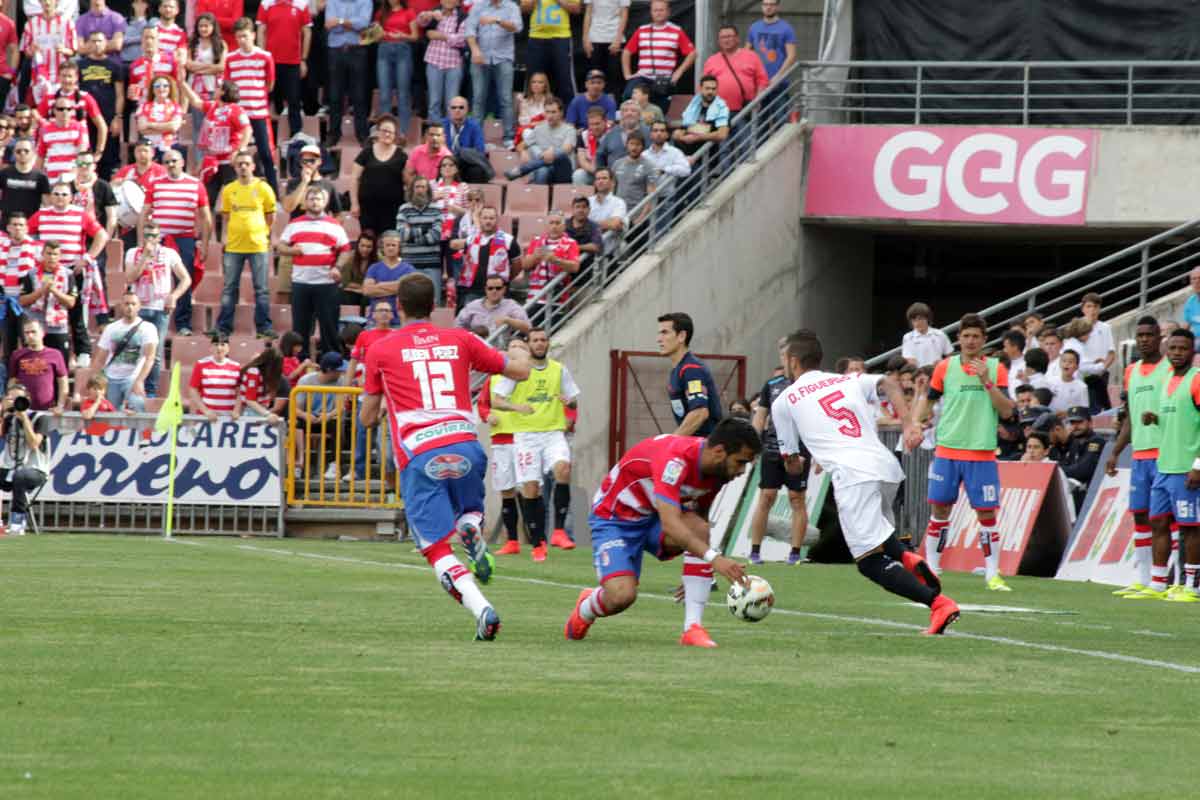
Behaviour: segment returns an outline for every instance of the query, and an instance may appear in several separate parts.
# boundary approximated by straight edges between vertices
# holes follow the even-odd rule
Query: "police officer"
[[[1052,411],[1047,410],[1036,419],[1031,429],[1046,434],[1050,440],[1049,458],[1061,465],[1065,462],[1067,449],[1070,441],[1070,432],[1060,417]]]
[[[1066,419],[1071,428],[1069,440],[1060,464],[1065,474],[1070,481],[1077,511],[1085,497],[1093,475],[1099,463],[1105,442],[1104,438],[1093,432],[1091,414],[1087,406],[1073,406],[1068,409]]]

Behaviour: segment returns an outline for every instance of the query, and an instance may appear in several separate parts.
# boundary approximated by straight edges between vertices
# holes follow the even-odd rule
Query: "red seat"
[[[672,98],[666,116],[667,121],[677,120],[681,117],[684,111],[691,102],[693,95],[675,94]]]
[[[273,329],[280,333],[292,330],[293,322],[292,307],[288,304],[272,304],[270,313]]]
[[[517,239],[522,248],[526,247],[533,237],[544,233],[548,228],[546,214],[524,214],[516,216],[517,228]]]
[[[550,209],[561,211],[565,214],[570,215],[572,210],[572,202],[577,197],[588,197],[594,194],[594,189],[590,186],[578,186],[571,184],[558,184],[553,187]]]
[[[202,336],[183,337],[175,335],[171,339],[170,364],[179,363],[185,367],[189,367],[201,358],[211,354],[211,345],[208,339]]]
[[[503,210],[504,186],[500,184],[470,184],[470,188],[481,190],[483,197],[484,206],[492,206],[496,208],[498,213]]]
[[[482,126],[484,137],[486,143],[500,144],[503,140],[504,129],[503,124],[500,120],[490,119],[484,121]]]
[[[524,212],[532,212],[540,214],[545,214],[549,208],[549,202],[550,186],[534,184],[510,184],[506,190],[505,213],[516,214]]]
[[[520,155],[512,151],[500,150],[493,150],[488,153],[489,160],[496,173],[494,181],[501,182],[508,181],[503,174],[509,169],[520,166],[521,160]]]

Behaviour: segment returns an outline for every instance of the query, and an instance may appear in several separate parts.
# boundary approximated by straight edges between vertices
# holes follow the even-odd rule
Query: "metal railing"
[[[294,507],[402,508],[399,473],[394,467],[389,427],[385,419],[376,428],[365,428],[360,424],[358,401],[363,391],[359,387],[303,385],[291,390],[288,408],[287,435],[287,470],[284,476],[287,504]]]
[[[1183,287],[1191,269],[1200,265],[1200,219],[1195,219],[1147,239],[979,311],[989,324],[988,339],[994,345],[1011,326],[1032,313],[1040,316],[1045,324],[1060,325],[1078,315],[1082,294],[1095,291],[1102,297],[1106,318],[1138,309]],[[868,368],[882,366],[902,351],[897,347],[868,360]],[[960,324],[956,322],[941,329],[949,334],[956,333]]]
[[[1200,121],[1200,61],[1032,61],[1024,62],[882,61],[800,62],[803,115],[814,122],[918,124],[957,123],[1030,125],[1035,124],[1119,124],[1195,124]]]
[[[693,171],[687,178],[669,178],[628,212],[629,225],[610,252],[597,258],[574,275],[558,274],[540,290],[529,296],[524,307],[532,323],[546,328],[551,334],[565,326],[622,273],[670,233],[676,223],[692,210],[705,204],[714,188],[738,166],[755,161],[757,149],[781,128],[796,121],[793,114],[797,107],[799,67],[797,62],[766,90],[760,93],[731,120],[731,134],[721,143],[708,142],[692,156]],[[502,329],[492,333],[488,340],[493,346],[505,339],[509,332]]]

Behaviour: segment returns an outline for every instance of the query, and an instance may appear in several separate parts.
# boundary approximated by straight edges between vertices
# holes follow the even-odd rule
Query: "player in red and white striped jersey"
[[[51,106],[52,118],[41,123],[38,130],[37,143],[37,152],[43,163],[43,170],[52,184],[60,180],[74,181],[76,170],[75,161],[79,153],[87,151],[90,146],[86,123],[75,118],[75,105],[69,98],[54,98]]]
[[[187,31],[174,22],[178,16],[179,6],[177,0],[162,0],[159,5],[157,31],[161,50],[166,54],[174,56],[177,52],[181,55],[176,60],[186,60],[188,41]]]
[[[624,95],[624,99],[630,99],[634,86],[641,85],[652,87],[656,77],[670,77],[672,84],[677,83],[693,64],[697,56],[693,43],[681,27],[669,21],[670,9],[668,0],[652,0],[650,7],[651,23],[640,26],[628,40],[621,54],[622,69],[627,82]],[[670,94],[661,95],[651,92],[653,99],[666,114],[669,106]],[[636,73],[632,68],[632,55],[639,56]]]
[[[77,40],[74,22],[57,11],[57,0],[41,0],[43,13],[27,17],[19,47],[31,64],[30,85],[35,103],[56,91],[59,85],[59,70],[62,64],[71,58],[77,49]]]
[[[329,200],[326,191],[319,186],[312,186],[306,191],[304,200],[306,213],[289,223],[282,233],[276,247],[277,252],[293,258],[292,282],[293,328],[306,342],[311,337],[315,315],[321,334],[321,353],[339,349],[338,328],[341,274],[336,265],[338,257],[349,250],[351,245],[343,227],[331,216],[323,212]]]
[[[35,213],[28,221],[28,230],[31,235],[42,241],[53,240],[58,241],[62,248],[62,264],[83,267],[85,255],[94,259],[104,250],[109,238],[107,233],[91,214],[72,204],[73,192],[71,185],[65,181],[60,181],[51,188],[51,204]],[[86,245],[87,238],[91,238],[91,246]]]
[[[434,306],[435,286],[429,277],[415,272],[400,279],[398,296],[403,326],[386,340],[368,351],[364,392],[360,414],[362,425],[372,427],[381,419],[381,405],[385,399],[409,526],[419,547],[447,592],[471,612],[476,621],[476,639],[494,640],[501,621],[474,581],[476,576],[485,583],[490,577],[493,560],[481,536],[486,458],[478,441],[470,395],[471,370],[505,375],[519,381],[529,376],[530,364],[527,349],[510,357],[487,346],[481,339],[464,330],[437,327],[428,322]],[[458,531],[473,563],[475,577],[457,560],[447,540]]]
[[[259,156],[264,166],[264,177],[274,190],[278,183],[272,154],[274,147],[269,124],[269,98],[275,82],[275,63],[272,54],[255,45],[255,26],[253,20],[245,16],[235,23],[234,30],[238,48],[227,54],[224,77],[239,87],[239,104],[249,118]]]
[[[227,335],[217,332],[212,337],[212,355],[196,361],[189,384],[189,398],[192,412],[202,414],[210,421],[215,421],[222,415],[233,415],[237,399],[240,374],[240,364],[228,358],[229,344]]]
[[[695,569],[684,569],[685,599],[685,631],[680,643],[716,647],[699,622],[711,588],[714,569],[734,582],[744,579],[743,567],[709,546],[708,510],[721,486],[740,475],[763,448],[758,434],[748,421],[727,417],[705,438],[662,434],[633,446],[608,473],[595,497],[590,518],[594,558],[601,586],[581,592],[563,631],[566,639],[583,639],[596,618],[618,614],[636,600],[643,556],[646,551],[663,561],[688,553],[697,564]]]

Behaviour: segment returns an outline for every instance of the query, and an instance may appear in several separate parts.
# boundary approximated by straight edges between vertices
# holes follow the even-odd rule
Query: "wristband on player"
[[[711,564],[720,554],[716,549],[709,548],[704,555],[703,558],[704,561]]]
[[[1200,456],[1193,461],[1192,467],[1193,470],[1200,470]]]
[[[984,382],[983,385],[985,389],[989,391],[993,389],[995,384],[990,382]]]

